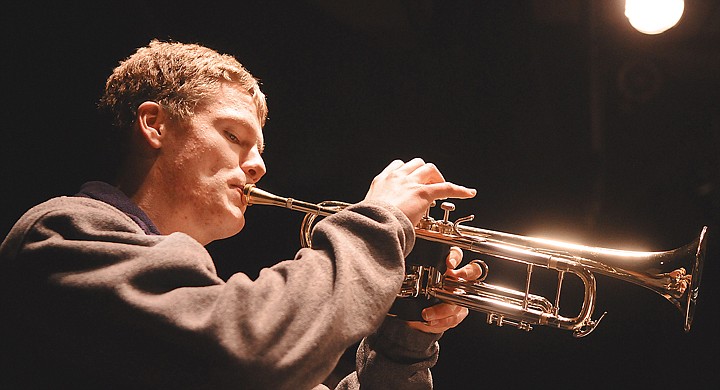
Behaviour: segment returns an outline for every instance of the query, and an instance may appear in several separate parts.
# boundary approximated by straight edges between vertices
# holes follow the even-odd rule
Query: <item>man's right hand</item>
[[[393,161],[379,174],[374,178],[365,199],[370,200],[380,200],[398,207],[410,220],[415,227],[434,200],[452,198],[470,198],[476,196],[476,190],[445,181],[443,176],[434,164],[425,162],[418,157],[406,163],[400,160]]]

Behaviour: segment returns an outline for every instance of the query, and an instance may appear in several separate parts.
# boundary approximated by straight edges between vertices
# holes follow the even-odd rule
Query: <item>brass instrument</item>
[[[594,330],[602,318],[592,319],[596,298],[595,273],[615,278],[647,288],[664,297],[678,309],[684,318],[684,331],[690,330],[697,301],[706,246],[707,227],[703,227],[698,238],[689,244],[673,250],[656,252],[632,251],[592,247],[494,231],[460,225],[473,219],[473,215],[457,219],[454,223],[449,220],[449,212],[454,210],[454,205],[446,201],[441,206],[445,211],[443,220],[436,220],[429,216],[429,209],[415,228],[416,237],[434,242],[455,246],[493,258],[523,263],[527,266],[524,290],[514,290],[483,282],[490,269],[481,259],[475,261],[483,269],[483,276],[477,280],[471,281],[446,277],[434,267],[408,264],[408,273],[398,294],[399,298],[419,297],[434,298],[487,314],[487,323],[499,325],[508,324],[524,330],[531,330],[533,325],[543,325],[572,331],[575,337],[584,337]],[[248,184],[242,190],[249,205],[257,204],[277,206],[306,213],[301,229],[301,245],[311,247],[311,232],[314,219],[319,216],[328,216],[340,211],[350,204],[342,202],[328,201],[314,204],[274,195]],[[576,317],[560,316],[559,305],[563,281],[567,272],[577,276],[584,285],[584,300]],[[554,301],[530,293],[530,282],[534,266],[557,271],[558,277]]]

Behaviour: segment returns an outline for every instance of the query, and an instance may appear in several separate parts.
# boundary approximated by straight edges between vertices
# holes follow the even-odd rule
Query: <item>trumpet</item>
[[[451,221],[448,214],[456,208],[451,202],[443,202],[444,217],[440,221],[429,216],[429,209],[415,227],[415,237],[431,242],[453,246],[495,259],[505,260],[525,264],[525,288],[516,290],[484,282],[490,267],[482,260],[473,260],[483,272],[477,280],[454,279],[445,276],[436,265],[406,264],[406,274],[398,298],[426,298],[454,304],[487,314],[487,323],[501,326],[507,324],[528,332],[535,326],[547,326],[571,331],[574,337],[585,337],[594,330],[605,314],[596,319],[592,319],[597,296],[595,274],[603,275],[644,287],[660,295],[677,308],[683,319],[683,327],[686,332],[690,331],[698,298],[702,271],[707,245],[707,226],[703,227],[698,237],[690,243],[674,250],[650,252],[601,248],[501,232],[461,225],[475,218],[471,215]],[[343,210],[349,203],[334,201],[326,201],[316,204],[278,196],[249,184],[242,189],[248,204],[271,205],[306,213],[300,229],[300,242],[303,247],[312,247],[312,223],[318,216],[329,216]],[[581,306],[575,316],[561,315],[559,305],[563,282],[567,273],[574,275],[582,282],[584,295]],[[557,271],[557,284],[554,300],[530,292],[532,274],[536,267]]]

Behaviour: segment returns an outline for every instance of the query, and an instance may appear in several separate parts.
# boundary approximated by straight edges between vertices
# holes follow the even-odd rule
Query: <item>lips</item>
[[[247,199],[243,192],[244,185],[240,185],[230,184],[230,188],[234,191],[237,191],[240,197],[240,205],[241,207],[245,207],[249,204],[247,204]]]

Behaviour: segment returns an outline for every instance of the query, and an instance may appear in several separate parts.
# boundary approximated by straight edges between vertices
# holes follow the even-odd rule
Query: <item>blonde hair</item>
[[[100,100],[99,106],[108,110],[113,117],[115,126],[121,129],[129,129],[134,125],[138,106],[145,101],[153,101],[165,108],[173,119],[184,120],[193,115],[194,109],[203,98],[217,92],[222,82],[237,83],[251,95],[256,105],[259,122],[264,126],[268,111],[265,96],[260,90],[259,82],[233,57],[200,45],[153,40],[145,47],[140,48],[117,66],[107,80],[104,93]]]

